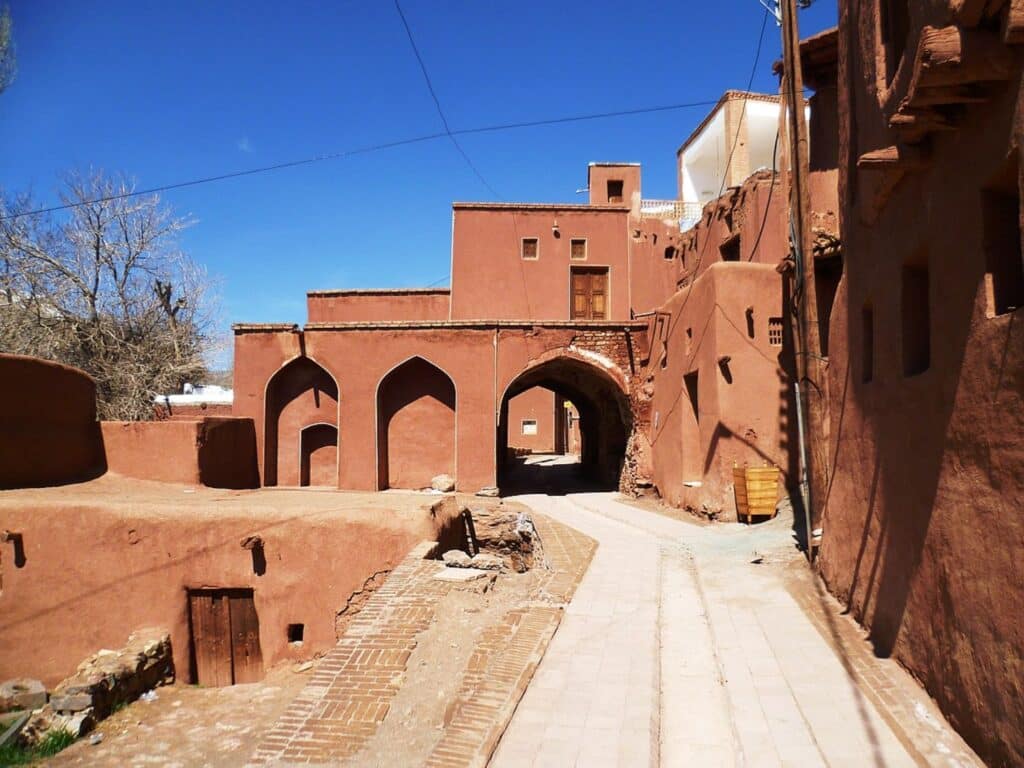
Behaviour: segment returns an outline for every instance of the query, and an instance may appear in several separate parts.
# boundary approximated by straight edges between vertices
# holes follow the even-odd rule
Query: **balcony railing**
[[[681,230],[689,229],[700,219],[703,209],[703,204],[695,202],[686,202],[678,200],[642,200],[640,210],[641,218],[656,219],[678,221]]]

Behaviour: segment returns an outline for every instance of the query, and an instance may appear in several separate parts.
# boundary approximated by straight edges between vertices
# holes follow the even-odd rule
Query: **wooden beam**
[[[857,168],[868,171],[888,171],[897,168],[908,170],[917,170],[927,166],[925,154],[919,146],[894,145],[865,153],[857,159]]]

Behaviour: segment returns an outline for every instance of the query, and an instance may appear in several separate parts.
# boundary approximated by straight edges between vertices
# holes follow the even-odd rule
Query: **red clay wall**
[[[335,645],[335,615],[371,575],[394,567],[420,540],[435,539],[442,521],[431,521],[429,513],[386,510],[323,513],[304,505],[301,515],[266,504],[249,494],[241,506],[226,498],[203,506],[176,502],[172,510],[161,490],[155,498],[138,498],[129,510],[106,502],[54,504],[53,500],[4,505],[4,525],[22,533],[26,564],[18,569],[4,551],[0,600],[0,679],[24,676],[38,678],[51,685],[71,673],[82,659],[102,648],[118,647],[131,632],[143,626],[163,626],[171,631],[175,665],[181,680],[189,680],[189,636],[186,589],[203,587],[252,588],[260,626],[260,641],[265,667],[290,659],[308,658]],[[252,553],[240,547],[241,539],[258,534],[264,541],[265,572],[255,574]],[[302,648],[289,646],[285,629],[292,623],[305,624]]]
[[[894,143],[888,117],[906,95],[912,55],[924,24],[943,26],[955,18],[943,4],[913,4],[907,59],[888,88],[881,45],[876,40],[877,11],[865,0],[840,5],[840,164],[844,194],[843,225],[847,270],[833,313],[829,381],[832,421],[833,480],[825,511],[820,567],[829,586],[868,628],[879,653],[895,655],[934,696],[951,722],[989,765],[1024,765],[1024,623],[1020,619],[1024,582],[1021,561],[1024,521],[1019,508],[1024,491],[1024,309],[992,316],[986,291],[985,189],[996,181],[1011,149],[1021,145],[1020,54],[1014,51],[1009,82],[988,86],[986,103],[966,105],[955,132],[932,134],[925,167],[892,174],[856,168],[859,156]],[[919,313],[930,336],[930,364],[916,376],[905,373],[904,349],[914,342],[903,330],[905,264],[928,265],[927,312]],[[864,309],[873,313],[871,381],[865,381],[869,349]],[[997,34],[977,31],[992,57],[1000,52]],[[1008,195],[1020,190],[1020,176],[1008,180]],[[1012,210],[998,224],[1013,229]]]
[[[759,466],[766,462],[780,466],[788,475],[788,433],[789,429],[788,380],[782,369],[783,348],[769,343],[769,318],[781,316],[781,278],[770,266],[757,264],[717,263],[702,273],[691,289],[685,289],[664,306],[662,341],[654,341],[650,365],[654,386],[651,433],[655,484],[668,503],[735,520],[735,504],[732,489],[733,464]],[[698,415],[696,419],[684,376],[696,373]],[[718,363],[724,356],[730,358],[726,365]]]
[[[448,320],[450,293],[448,289],[396,289],[392,290],[363,290],[311,291],[307,294],[308,322],[332,322],[410,320]]]
[[[609,271],[609,320],[624,320],[630,317],[629,245],[627,234],[628,209],[623,207],[595,208],[584,206],[524,205],[512,206],[456,203],[453,207],[454,223],[453,240],[452,319],[502,319],[567,320],[570,316],[570,267],[607,267]],[[573,238],[587,238],[587,257],[582,260],[570,260],[570,243]],[[521,238],[539,239],[539,258],[522,259]],[[551,230],[557,221],[558,237]]]
[[[404,329],[367,325],[311,326],[302,334],[276,326],[237,326],[235,333],[235,414],[254,419],[261,465],[265,463],[266,430],[264,397],[269,379],[288,362],[303,353],[336,377],[341,405],[339,427],[340,461],[338,487],[356,490],[376,490],[379,483],[377,443],[378,433],[377,397],[379,384],[389,372],[411,358],[420,357],[444,371],[452,379],[457,395],[455,423],[455,476],[460,490],[473,491],[496,484],[497,420],[505,390],[513,380],[546,355],[591,354],[581,365],[598,377],[609,378],[628,393],[637,355],[646,343],[643,323],[597,328],[584,332],[566,326],[546,327],[526,325],[500,328],[483,323],[450,326],[412,325]],[[282,439],[294,439],[283,433]]]
[[[0,488],[30,487],[71,483],[98,476],[104,471],[103,447],[95,407],[95,382],[80,370],[49,361],[16,355],[0,354]]]
[[[509,426],[508,447],[535,453],[550,453],[555,451],[555,416],[556,398],[554,392],[537,386],[509,400],[508,419]],[[536,422],[537,432],[533,435],[523,434],[522,421],[531,419]]]
[[[259,486],[255,455],[255,435],[252,420],[243,418],[208,418],[190,421],[101,422],[103,448],[106,455],[108,471],[127,477],[164,482],[225,488],[251,488]]]

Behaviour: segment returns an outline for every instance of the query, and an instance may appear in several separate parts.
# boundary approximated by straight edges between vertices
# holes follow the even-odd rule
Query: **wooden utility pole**
[[[789,206],[790,230],[794,253],[794,263],[791,296],[794,326],[798,419],[800,431],[801,487],[805,510],[809,559],[813,560],[812,532],[820,523],[828,484],[827,408],[825,375],[827,362],[821,355],[814,268],[813,240],[810,219],[808,133],[805,111],[796,0],[779,0],[783,43],[783,95],[788,117],[787,145],[790,164]]]

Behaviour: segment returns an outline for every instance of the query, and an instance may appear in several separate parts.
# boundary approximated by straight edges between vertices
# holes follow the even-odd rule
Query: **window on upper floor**
[[[538,429],[536,420],[532,419],[523,419],[521,422],[521,431],[522,435],[537,435]]]
[[[587,257],[587,240],[583,238],[573,238],[570,242],[570,258],[574,260],[585,260]]]
[[[890,83],[898,69],[905,50],[910,28],[910,13],[908,0],[880,0],[881,37],[885,56],[886,82]]]
[[[740,249],[741,241],[740,236],[738,233],[722,243],[719,247],[720,254],[723,261],[730,261],[735,262],[740,260]]]
[[[992,317],[1012,312],[1024,306],[1024,263],[1022,259],[1020,218],[1020,202],[1017,153],[1015,150],[990,185],[982,191],[982,210],[984,233],[983,245],[985,253],[985,284],[988,316]]]
[[[783,317],[768,317],[768,338],[770,346],[783,346],[784,329]]]
[[[607,180],[607,195],[609,203],[619,203],[623,202],[623,180]]]
[[[521,239],[521,257],[524,259],[535,260],[539,258],[539,242],[538,238],[529,237]]]

